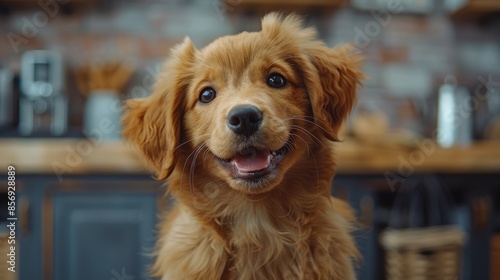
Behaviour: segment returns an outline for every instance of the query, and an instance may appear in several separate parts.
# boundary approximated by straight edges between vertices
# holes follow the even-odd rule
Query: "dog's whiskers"
[[[315,147],[319,147],[319,145],[324,146],[322,147],[327,148],[323,142],[317,137],[313,134],[307,130],[299,126],[293,125],[290,126],[297,130],[302,132],[317,146]]]
[[[182,188],[184,175],[184,172],[188,163],[189,159],[198,152],[199,148],[205,145],[204,143],[203,143],[192,151],[188,156],[185,161],[181,172],[181,180],[179,186],[179,188]]]
[[[286,119],[289,120],[298,120],[306,122],[315,126],[319,128],[325,133],[329,135],[332,139],[336,139],[336,141],[340,141],[337,136],[333,134],[328,131],[321,125],[316,123],[315,121],[319,121],[313,118],[315,117],[313,117],[306,116],[301,118],[293,117]],[[313,121],[306,119],[309,118],[313,119]]]
[[[313,152],[312,156],[314,163],[316,172],[317,184],[316,183],[317,189],[318,189],[322,188],[320,186],[320,177],[317,163],[316,159],[314,155],[314,154]]]
[[[288,152],[292,152],[296,147],[296,144],[291,141],[292,140],[287,140],[285,143],[285,148],[286,148]],[[299,136],[294,133],[293,132],[292,136]]]
[[[189,179],[189,187],[192,194],[193,194],[193,190],[194,182],[195,178],[194,173],[196,165],[196,161],[198,157],[198,156],[203,149],[204,148],[206,147],[206,142],[197,147],[195,150],[196,151],[192,159],[190,170]]]
[[[181,173],[181,178],[179,186],[179,188],[182,188],[183,183],[184,173],[185,169],[190,158],[196,151],[196,149],[194,150],[189,154],[184,163],[183,166]]]
[[[203,134],[192,138],[178,145],[174,148],[174,151],[183,146],[191,142],[192,142],[197,139],[211,135],[207,133],[208,134]]]
[[[293,137],[297,137],[303,141],[307,148],[307,151],[309,155],[310,153],[310,149],[309,145],[302,137],[295,133],[292,134]],[[290,145],[295,145],[293,146],[297,145],[294,143],[290,143]],[[288,150],[291,151],[291,149]]]
[[[211,156],[210,160],[212,160],[214,158],[214,154],[212,153],[211,152],[209,148],[206,148],[203,153],[202,156],[203,161],[203,165],[204,169],[206,166],[206,162],[207,162],[206,157],[209,153]],[[205,146],[208,146],[208,141],[207,141]]]

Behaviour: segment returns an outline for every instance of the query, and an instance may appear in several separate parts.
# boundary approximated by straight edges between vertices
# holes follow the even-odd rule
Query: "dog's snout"
[[[227,126],[236,133],[241,135],[250,136],[258,130],[263,118],[263,114],[257,107],[250,105],[246,105],[233,108],[229,113],[227,119]]]

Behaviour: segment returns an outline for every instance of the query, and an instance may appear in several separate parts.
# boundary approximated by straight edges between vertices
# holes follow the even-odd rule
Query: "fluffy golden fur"
[[[304,28],[299,17],[270,14],[263,18],[261,31],[222,37],[198,51],[188,39],[174,48],[152,95],[147,98],[127,101],[123,121],[125,138],[137,146],[160,180],[168,179],[168,189],[179,203],[163,223],[157,247],[157,257],[153,269],[155,274],[165,280],[190,279],[256,279],[355,279],[352,262],[359,255],[350,233],[354,217],[348,205],[330,196],[330,186],[335,170],[331,144],[336,141],[338,129],[354,105],[357,86],[363,74],[358,70],[360,58],[347,46],[329,48],[316,38],[315,28]],[[235,107],[249,105],[261,112],[257,130],[246,136],[237,133],[228,126],[228,116]],[[285,85],[273,86],[270,76],[277,73],[285,79]],[[214,89],[209,102],[201,102],[200,96],[207,88]]]

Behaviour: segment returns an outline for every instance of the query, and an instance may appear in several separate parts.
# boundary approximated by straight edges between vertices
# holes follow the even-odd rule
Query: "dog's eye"
[[[282,75],[275,73],[273,73],[268,77],[267,82],[268,86],[275,88],[281,88],[285,86],[286,84],[286,80]]]
[[[202,90],[199,97],[199,101],[202,103],[208,103],[215,99],[216,95],[216,91],[212,88],[211,87],[207,87]]]

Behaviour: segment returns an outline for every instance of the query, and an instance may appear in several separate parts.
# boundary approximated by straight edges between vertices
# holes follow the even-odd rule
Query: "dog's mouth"
[[[246,182],[262,183],[265,178],[277,172],[278,165],[285,157],[289,151],[288,143],[277,150],[272,150],[264,148],[254,147],[248,147],[238,152],[232,157],[228,159],[224,159],[218,158],[224,168],[229,171],[232,177],[237,180],[242,180]]]

